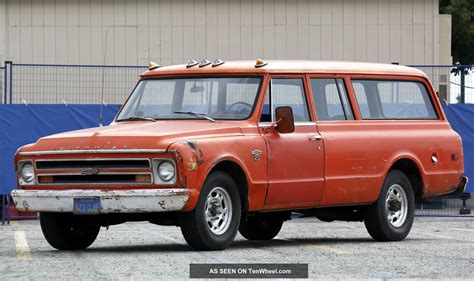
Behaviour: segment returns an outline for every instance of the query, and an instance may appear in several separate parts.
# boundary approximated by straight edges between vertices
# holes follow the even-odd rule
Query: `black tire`
[[[239,229],[240,234],[244,237],[249,240],[270,240],[274,238],[280,231],[282,227],[284,221],[282,218],[274,217],[250,216],[241,221]]]
[[[221,250],[229,246],[233,241],[237,233],[240,222],[241,212],[241,205],[240,196],[236,185],[232,178],[226,173],[219,171],[210,174],[203,185],[199,197],[197,204],[193,211],[180,214],[180,223],[181,231],[188,245],[197,250]],[[231,204],[228,208],[232,210],[228,217],[230,220],[227,224],[228,226],[223,233],[216,234],[211,230],[206,218],[206,203],[209,193],[219,187],[220,187],[228,193]]]
[[[85,249],[91,245],[95,240],[100,230],[100,225],[91,221],[87,216],[75,216],[71,214],[63,213],[40,213],[40,223],[43,234],[46,239],[51,246],[59,250],[80,250]]]
[[[372,205],[367,208],[364,215],[364,223],[371,237],[377,241],[401,241],[409,234],[414,220],[414,214],[415,204],[413,188],[407,176],[402,171],[394,170],[389,172],[384,181],[378,200]],[[404,221],[401,217],[398,221],[396,217],[392,223],[388,218],[389,212],[401,211],[404,207],[396,200],[391,200],[386,204],[387,197],[389,190],[393,187],[395,187],[395,194],[399,194],[403,198],[403,193],[398,191],[399,188],[406,194],[406,217]],[[394,225],[399,223],[401,225]]]

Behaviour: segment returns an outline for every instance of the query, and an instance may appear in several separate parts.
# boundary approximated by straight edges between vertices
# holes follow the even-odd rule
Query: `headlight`
[[[175,176],[175,168],[174,164],[169,161],[162,161],[159,165],[157,171],[159,177],[162,181],[167,182],[171,181]]]
[[[32,183],[35,177],[33,164],[29,162],[26,162],[20,166],[20,177],[23,182],[28,184]]]

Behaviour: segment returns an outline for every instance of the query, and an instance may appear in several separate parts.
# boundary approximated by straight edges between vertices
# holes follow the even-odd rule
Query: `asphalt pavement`
[[[417,217],[410,235],[403,242],[376,242],[371,239],[362,223],[352,223],[339,222],[325,223],[313,218],[305,218],[295,219],[285,223],[281,232],[273,241],[249,241],[238,235],[235,242],[226,250],[213,252],[202,252],[194,251],[187,246],[178,227],[168,226],[158,226],[143,222],[128,223],[101,229],[98,238],[92,246],[85,251],[65,252],[54,250],[44,239],[38,221],[18,221],[9,226],[0,227],[0,280],[29,279],[121,279],[125,280],[162,279],[189,279],[189,263],[309,263],[309,279],[393,279],[403,278],[444,279],[451,278],[474,279],[474,218],[433,218]]]

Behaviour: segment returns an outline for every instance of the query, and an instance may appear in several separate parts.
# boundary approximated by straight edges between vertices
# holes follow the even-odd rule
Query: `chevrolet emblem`
[[[81,175],[85,175],[83,176],[90,175],[96,175],[100,172],[99,171],[98,169],[90,168],[86,168],[81,170]]]

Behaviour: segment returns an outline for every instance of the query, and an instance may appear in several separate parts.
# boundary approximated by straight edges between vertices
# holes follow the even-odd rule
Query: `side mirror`
[[[292,108],[288,106],[283,106],[285,107],[278,107],[275,109],[276,127],[277,131],[280,133],[290,133],[294,132],[295,129],[294,124],[294,118]]]

